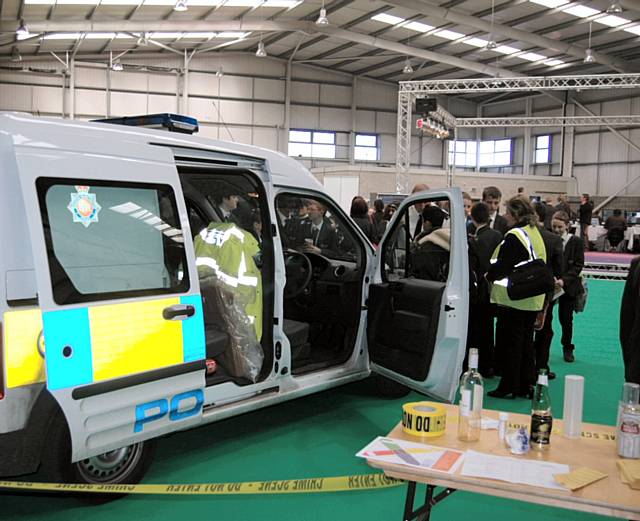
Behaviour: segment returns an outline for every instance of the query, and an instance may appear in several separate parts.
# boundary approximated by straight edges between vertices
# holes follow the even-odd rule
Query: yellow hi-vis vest
[[[237,304],[243,308],[247,316],[254,326],[257,340],[261,340],[262,330],[262,290],[261,273],[256,265],[254,257],[260,250],[258,242],[250,233],[233,223],[219,222],[212,222],[195,237],[194,242],[196,262],[199,278],[214,277],[224,288],[232,293]]]
[[[516,301],[510,299],[507,292],[507,288],[509,280],[507,276],[503,279],[494,281],[491,290],[491,302],[503,306],[526,311],[538,311],[543,308],[545,299],[545,294],[540,295]],[[506,235],[512,234],[516,236],[529,254],[529,259],[519,264],[523,264],[537,258],[544,260],[546,263],[546,251],[542,237],[536,225],[529,225],[524,227],[511,229]],[[504,243],[504,240],[495,250],[490,261],[492,264],[496,262],[501,248]],[[531,253],[531,247],[536,256],[534,258]]]

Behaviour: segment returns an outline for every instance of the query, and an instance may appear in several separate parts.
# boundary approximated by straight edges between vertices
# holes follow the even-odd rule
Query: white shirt
[[[571,233],[570,235],[567,231],[562,235],[563,245],[563,252],[566,248],[566,244],[567,245],[571,237]]]

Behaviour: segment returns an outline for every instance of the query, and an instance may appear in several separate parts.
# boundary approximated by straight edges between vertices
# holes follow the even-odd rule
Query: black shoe
[[[552,380],[556,378],[556,373],[549,371],[547,374],[549,380]]]
[[[492,391],[488,391],[487,395],[494,398],[515,399],[516,397],[516,393],[511,391],[504,391],[497,388]]]
[[[563,355],[564,357],[564,361],[569,363],[573,363],[575,360],[575,358],[573,354],[573,351],[567,351],[564,351]]]

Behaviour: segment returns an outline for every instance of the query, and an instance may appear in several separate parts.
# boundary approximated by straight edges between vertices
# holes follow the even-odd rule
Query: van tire
[[[395,381],[380,375],[374,375],[375,384],[378,395],[384,398],[394,399],[406,397],[410,393],[411,389]]]
[[[51,422],[48,438],[42,461],[42,471],[49,480],[56,483],[72,483],[105,485],[126,484],[136,484],[140,482],[152,463],[157,447],[157,440],[153,439],[138,443],[91,458],[71,464],[71,444],[68,426],[62,414],[55,414]],[[80,499],[92,503],[104,503],[125,496],[126,494],[79,493],[75,495]]]

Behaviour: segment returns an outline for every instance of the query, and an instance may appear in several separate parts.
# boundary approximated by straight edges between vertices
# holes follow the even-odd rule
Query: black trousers
[[[575,299],[567,296],[568,295],[563,295],[558,299],[559,319],[562,329],[561,343],[564,351],[574,351],[574,346],[572,342],[573,326],[573,317],[575,306]]]
[[[469,347],[474,347],[478,349],[479,353],[479,365],[478,370],[484,377],[493,372],[494,364],[494,319],[495,307],[487,301],[479,303],[473,306],[470,315],[470,340]]]
[[[499,391],[510,392],[527,392],[530,386],[535,383],[535,368],[533,344],[534,324],[537,312],[533,311],[523,311],[507,307],[499,306],[498,309],[496,331],[497,352],[501,358],[502,377],[498,386]]]
[[[550,348],[554,333],[552,326],[553,322],[553,310],[555,302],[551,301],[548,306],[544,323],[542,329],[535,331],[534,342],[535,369],[537,374],[540,369],[550,370],[548,363],[549,362]]]

